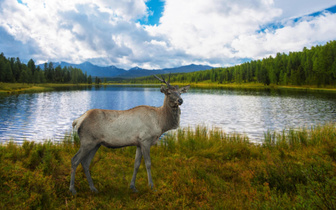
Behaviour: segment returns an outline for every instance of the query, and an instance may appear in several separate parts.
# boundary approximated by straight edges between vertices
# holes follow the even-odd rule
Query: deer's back
[[[107,110],[97,109],[89,110],[78,131],[81,141],[86,138],[100,142],[106,146],[113,147],[118,147],[134,145],[139,145],[139,142],[149,138],[158,138],[162,134],[162,130],[159,125],[159,118],[157,108],[146,106],[139,106],[132,109],[123,111],[115,110]]]

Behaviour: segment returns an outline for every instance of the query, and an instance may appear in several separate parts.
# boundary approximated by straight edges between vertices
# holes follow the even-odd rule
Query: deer
[[[170,84],[170,74],[167,82],[162,75],[162,79],[155,75],[153,76],[162,83],[160,91],[165,94],[163,105],[160,107],[155,107],[143,105],[127,110],[114,110],[92,109],[87,111],[81,116],[73,121],[72,125],[74,130],[77,131],[80,141],[80,147],[78,151],[71,159],[71,174],[69,191],[74,195],[77,193],[74,186],[77,166],[81,164],[84,170],[91,191],[97,193],[98,191],[94,186],[89,170],[90,164],[95,154],[101,145],[112,149],[132,146],[136,146],[136,151],[133,174],[129,188],[134,192],[138,192],[135,186],[136,176],[141,163],[142,156],[144,160],[147,172],[148,180],[148,184],[151,189],[154,189],[151,172],[151,168],[150,147],[158,142],[160,136],[164,133],[168,131],[179,127],[181,111],[179,106],[183,104],[183,100],[180,93],[185,93],[189,90],[190,85],[185,86],[180,88],[176,85],[174,86]]]

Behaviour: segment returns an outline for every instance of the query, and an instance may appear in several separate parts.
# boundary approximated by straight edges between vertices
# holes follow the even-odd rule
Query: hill
[[[193,64],[185,66],[182,66],[174,68],[169,68],[153,70],[138,68],[140,67],[135,67],[127,70],[113,66],[109,66],[103,67],[95,65],[89,62],[85,62],[80,64],[73,64],[65,62],[53,62],[53,67],[62,66],[60,68],[73,66],[72,67],[81,69],[83,72],[87,72],[87,75],[91,75],[93,77],[101,77],[116,78],[114,77],[123,78],[128,78],[128,79],[132,78],[148,76],[155,74],[179,73],[186,73],[198,71],[205,70],[213,68],[213,67],[205,65],[197,65]],[[44,64],[39,64],[40,68],[42,69],[44,68]]]
[[[111,66],[103,67],[95,65],[89,62],[85,62],[80,64],[75,64],[64,62],[53,62],[53,66],[56,67],[60,65],[62,67],[60,68],[68,67],[72,66],[72,67],[81,69],[84,72],[82,73],[87,72],[87,75],[90,75],[94,77],[114,77],[124,73],[126,70],[118,68],[114,66]],[[44,64],[40,64],[41,69],[45,68],[44,67]]]
[[[137,67],[133,68],[118,76],[118,77],[123,78],[133,78],[138,77],[149,76],[155,74],[159,74],[178,73],[186,73],[198,71],[205,70],[213,68],[214,67],[203,65],[196,65],[192,64],[190,65],[173,68],[169,68],[157,70],[153,70],[143,69]]]

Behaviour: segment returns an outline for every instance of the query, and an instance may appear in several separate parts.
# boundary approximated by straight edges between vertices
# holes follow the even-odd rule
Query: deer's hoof
[[[150,189],[154,192],[156,192],[157,191],[155,187],[154,189],[154,184],[152,183],[150,184],[149,185]]]
[[[77,192],[76,191],[74,187],[70,187],[69,190],[72,194],[74,196],[75,196]]]
[[[90,188],[92,192],[96,193],[100,192],[94,187],[92,187]]]
[[[138,191],[134,185],[131,185],[130,188],[134,193],[137,193]]]

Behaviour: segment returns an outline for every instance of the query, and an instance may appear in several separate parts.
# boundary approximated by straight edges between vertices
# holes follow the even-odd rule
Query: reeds
[[[134,193],[128,189],[132,174],[135,154],[135,147],[130,147],[114,150],[101,147],[97,153],[91,165],[91,172],[93,180],[100,193],[96,194],[91,193],[82,167],[78,167],[75,186],[78,192],[77,196],[72,196],[68,190],[70,178],[70,159],[77,152],[80,142],[76,136],[75,141],[67,135],[62,143],[54,143],[47,141],[43,143],[25,142],[21,145],[10,142],[0,146],[0,209],[58,208],[62,209],[71,208],[90,209],[109,208],[145,209],[180,208],[227,209],[308,209],[336,209],[336,131],[334,123],[325,125],[296,130],[292,129],[278,133],[270,131],[266,133],[263,144],[252,144],[245,135],[233,134],[228,134],[218,129],[210,129],[202,127],[178,129],[165,135],[158,146],[153,146],[151,150],[152,164],[152,173],[156,191],[151,191],[147,185],[147,177],[145,168],[142,162],[137,178],[137,187],[140,193]]]

